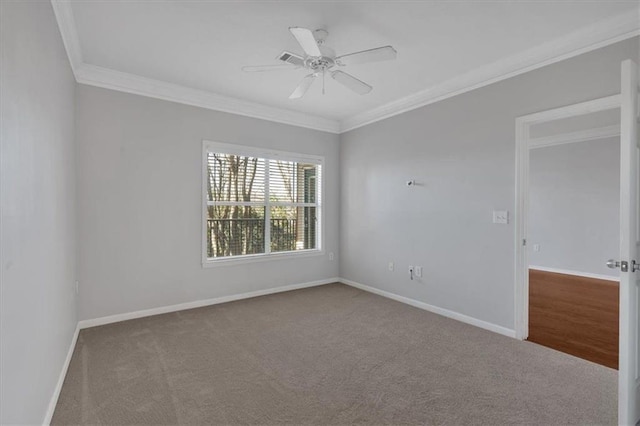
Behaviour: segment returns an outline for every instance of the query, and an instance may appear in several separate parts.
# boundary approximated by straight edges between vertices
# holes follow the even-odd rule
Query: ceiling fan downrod
[[[322,94],[325,95],[325,80],[326,68],[323,68],[322,75]]]

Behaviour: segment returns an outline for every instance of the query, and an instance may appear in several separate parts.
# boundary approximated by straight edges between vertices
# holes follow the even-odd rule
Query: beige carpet
[[[517,341],[340,284],[334,284],[135,320],[82,330],[53,418],[53,424],[264,424],[445,424],[449,425],[556,424],[616,424],[616,371],[530,343]]]

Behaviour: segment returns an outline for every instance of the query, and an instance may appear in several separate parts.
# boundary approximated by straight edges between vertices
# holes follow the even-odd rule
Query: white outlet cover
[[[507,211],[493,211],[493,223],[496,224],[508,224],[509,222],[509,212]]]

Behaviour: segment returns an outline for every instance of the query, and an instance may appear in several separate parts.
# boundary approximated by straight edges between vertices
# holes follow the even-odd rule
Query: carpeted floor
[[[295,425],[310,424],[396,424],[497,425],[616,424],[617,371],[533,344],[511,339],[340,284],[317,287],[129,321],[82,330],[51,424],[225,424]]]

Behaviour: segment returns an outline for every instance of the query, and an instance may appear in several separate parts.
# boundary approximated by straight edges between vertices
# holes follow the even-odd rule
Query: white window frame
[[[213,267],[223,265],[231,265],[245,263],[324,255],[324,210],[323,206],[324,202],[325,174],[324,157],[315,155],[304,154],[232,144],[203,140],[201,173],[202,179],[202,191],[201,196],[202,202],[201,237],[202,263],[203,267]],[[234,155],[256,157],[271,160],[289,161],[312,164],[320,166],[320,178],[317,182],[317,191],[316,216],[317,220],[316,237],[316,248],[272,253],[272,252],[216,258],[207,258],[207,222],[208,216],[207,207],[212,203],[208,199],[207,187],[208,183],[207,169],[208,157],[208,152],[215,152]],[[265,223],[269,224],[271,202],[265,196]],[[265,232],[269,233],[270,227],[265,224]],[[290,203],[294,206],[307,203]]]

